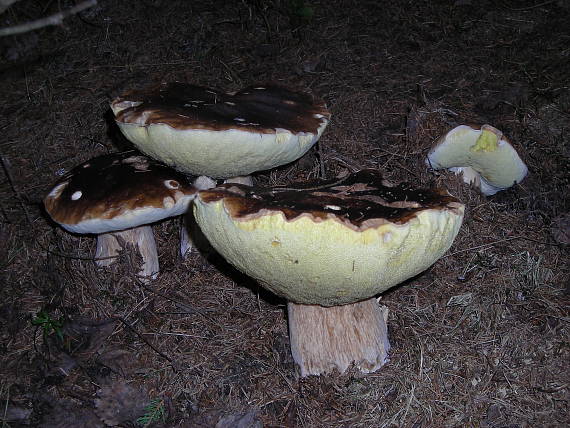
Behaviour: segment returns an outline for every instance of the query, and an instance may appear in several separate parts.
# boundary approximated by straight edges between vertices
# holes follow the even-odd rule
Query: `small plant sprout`
[[[32,325],[42,328],[44,339],[46,339],[51,333],[55,333],[55,334],[63,343],[63,335],[62,331],[63,323],[62,319],[57,320],[52,318],[48,313],[43,310],[37,313],[36,317],[31,320]]]
[[[144,427],[148,427],[154,423],[159,422],[164,422],[166,419],[166,415],[165,404],[163,399],[153,399],[144,409],[146,413],[135,421],[140,425]]]

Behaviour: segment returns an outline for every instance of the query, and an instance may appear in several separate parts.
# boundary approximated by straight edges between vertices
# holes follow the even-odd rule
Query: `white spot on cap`
[[[253,89],[258,90],[264,90],[267,88],[263,87],[256,87]]]
[[[237,125],[244,126],[257,126],[261,125],[259,123],[247,122],[239,122],[241,123],[237,123]]]
[[[235,121],[241,122],[245,122],[246,119],[242,118],[234,118]]]
[[[180,187],[180,183],[175,180],[166,180],[164,183],[167,188],[172,189],[177,189]]]
[[[84,168],[88,168],[92,165],[89,163],[87,163],[81,166]]]
[[[233,106],[235,106],[235,103],[234,102],[226,101],[225,104]]]
[[[82,196],[82,192],[78,190],[71,195],[71,199],[75,201],[76,200],[80,199]]]
[[[334,205],[325,205],[325,207],[323,208],[328,209],[334,210],[336,211],[341,210],[341,207]]]

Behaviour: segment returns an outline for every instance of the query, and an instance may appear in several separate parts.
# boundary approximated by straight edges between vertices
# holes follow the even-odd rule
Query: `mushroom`
[[[317,141],[329,122],[330,115],[323,102],[307,94],[274,85],[252,86],[233,94],[226,94],[210,88],[181,83],[163,83],[154,87],[129,92],[116,98],[111,104],[118,126],[126,137],[143,152],[185,173],[204,176],[196,187],[202,189],[215,186],[215,181],[208,177],[229,179],[225,181],[253,184],[250,173],[275,167],[295,160],[305,154]],[[184,258],[194,246],[191,235],[197,233],[189,216],[183,216],[180,232],[180,253]]]
[[[164,83],[149,89],[133,91],[118,97],[111,104],[118,125],[123,133],[135,146],[148,155],[186,173],[209,176],[215,178],[230,178],[268,169],[294,161],[306,153],[320,137],[328,123],[330,115],[323,102],[308,94],[294,91],[275,85],[251,86],[231,95],[209,88],[181,83]]]
[[[112,263],[125,243],[136,246],[143,260],[142,268],[139,274],[146,280],[156,278],[159,271],[159,265],[156,244],[150,224],[163,219],[184,213],[195,196],[198,189],[189,183],[185,176],[169,167],[133,151],[98,156],[76,167],[60,179],[44,199],[44,204],[46,211],[54,221],[70,232],[80,234],[97,234],[96,262],[98,266],[107,266]]]
[[[477,186],[485,196],[489,196],[520,182],[524,179],[528,171],[527,167],[518,154],[501,131],[489,125],[478,127],[466,125],[460,125],[442,136],[429,153],[426,163],[434,169],[449,169],[457,174],[462,173],[464,182]]]
[[[386,325],[387,312],[379,306],[374,296],[425,270],[449,249],[462,223],[464,206],[444,191],[435,189],[415,189],[407,184],[394,185],[384,180],[378,171],[364,170],[336,180],[318,181],[282,188],[262,188],[230,184],[224,184],[213,189],[200,191],[194,202],[195,218],[204,234],[216,250],[239,270],[258,280],[260,284],[288,301],[288,316],[292,353],[302,375],[319,374],[336,369],[342,374],[353,361],[363,372],[375,371],[385,363],[389,347]]]

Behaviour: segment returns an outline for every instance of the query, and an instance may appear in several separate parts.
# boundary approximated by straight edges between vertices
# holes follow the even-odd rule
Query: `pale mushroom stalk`
[[[142,259],[141,269],[137,274],[143,280],[156,279],[159,273],[159,264],[158,253],[153,231],[151,225],[145,225],[140,227],[114,232],[101,234],[97,236],[97,243],[95,257],[96,264],[101,267],[107,267],[114,263],[120,251],[126,248],[133,247],[140,255]]]
[[[195,218],[202,231],[216,250],[239,270],[258,280],[263,287],[287,299],[292,353],[303,376],[329,372],[335,369],[342,373],[353,363],[364,372],[375,371],[386,362],[389,349],[386,324],[387,310],[379,306],[374,296],[425,270],[448,250],[459,230],[463,218],[464,206],[446,192],[438,189],[415,189],[407,184],[394,185],[384,181],[379,171],[363,170],[340,179],[299,184],[284,188],[260,188],[229,184],[200,192],[194,202]]]
[[[324,307],[317,305],[305,305],[289,302],[287,306],[288,310],[288,321],[292,355],[300,370],[301,376],[315,375],[336,370],[341,373],[345,372],[352,363],[362,372],[375,372],[387,362],[390,348],[387,329],[388,308],[380,305],[375,297],[359,302],[340,306]]]

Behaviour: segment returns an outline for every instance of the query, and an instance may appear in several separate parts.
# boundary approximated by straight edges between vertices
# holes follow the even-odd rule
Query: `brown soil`
[[[361,1],[245,0],[240,2],[149,0],[115,2],[100,0],[98,6],[66,19],[64,25],[0,39],[1,142],[0,307],[0,419],[8,426],[135,426],[135,420],[145,414],[150,426],[387,427],[559,427],[569,426],[570,349],[569,332],[570,268],[567,230],[570,207],[570,5],[568,1]],[[294,180],[334,177],[345,171],[377,167],[391,180],[444,186],[467,206],[465,222],[452,249],[429,270],[381,296],[389,310],[390,362],[375,374],[349,373],[299,379],[291,357],[283,301],[269,294],[214,255],[207,259],[195,252],[184,261],[178,257],[178,221],[166,221],[156,226],[162,274],[149,286],[136,281],[138,259],[126,255],[111,269],[98,268],[93,264],[94,238],[68,235],[47,218],[40,203],[52,184],[66,171],[96,155],[118,151],[129,146],[112,119],[108,103],[121,92],[164,81],[184,81],[231,91],[259,82],[273,82],[311,91],[326,101],[333,119],[316,148],[296,163],[254,175],[257,183],[286,185]],[[504,131],[529,167],[530,175],[520,184],[487,199],[449,173],[428,171],[423,159],[437,137],[459,123],[488,123]],[[0,16],[0,27],[29,21],[74,5],[72,0],[46,2],[22,0]],[[151,401],[166,414],[162,421],[148,420]]]

